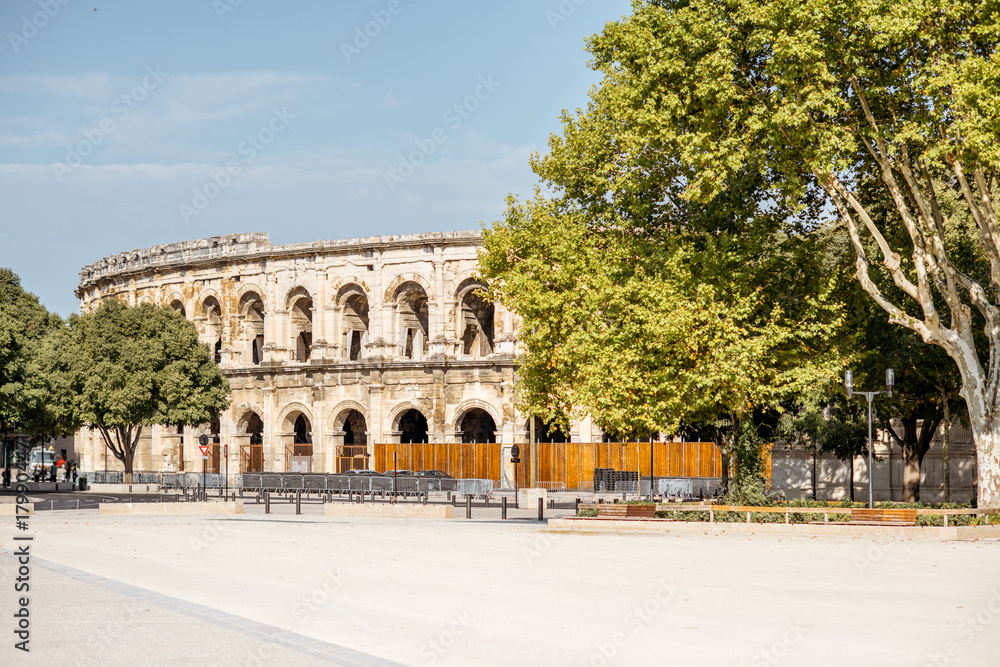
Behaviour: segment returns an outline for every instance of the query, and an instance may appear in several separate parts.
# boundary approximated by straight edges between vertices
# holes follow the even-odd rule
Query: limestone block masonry
[[[170,307],[192,320],[231,385],[231,405],[215,424],[157,425],[145,429],[137,451],[135,470],[201,474],[203,465],[197,442],[200,434],[208,434],[214,446],[205,467],[209,473],[270,472],[335,472],[370,465],[374,442],[525,442],[528,420],[515,409],[513,392],[517,346],[514,314],[483,299],[476,274],[481,233],[466,231],[328,241],[272,246],[266,233],[228,235],[119,253],[83,268],[77,293],[84,313],[95,310],[104,298],[119,298],[134,306],[144,303]],[[86,428],[76,438],[83,471],[122,469],[95,433]]]

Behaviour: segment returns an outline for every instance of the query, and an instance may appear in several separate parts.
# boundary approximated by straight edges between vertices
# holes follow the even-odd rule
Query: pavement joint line
[[[406,667],[400,663],[289,631],[264,623],[136,586],[33,556],[32,563],[44,568],[82,582],[198,619],[279,647],[293,650],[344,667]],[[10,550],[0,546],[0,553],[13,559],[16,555]]]

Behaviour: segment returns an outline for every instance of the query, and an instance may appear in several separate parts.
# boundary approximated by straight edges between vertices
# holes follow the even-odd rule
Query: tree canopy
[[[214,362],[208,346],[200,342],[194,324],[168,308],[145,304],[134,307],[110,298],[95,311],[70,318],[69,331],[50,348],[49,364],[58,383],[51,390],[71,403],[76,420],[98,430],[106,446],[124,464],[126,473],[131,475],[136,446],[144,427],[154,424],[209,423],[228,406],[228,383]]]
[[[16,431],[26,434],[35,441],[63,434],[72,430],[72,424],[57,418],[63,411],[50,400],[42,373],[40,356],[48,336],[65,327],[58,315],[49,313],[35,295],[24,290],[17,275],[7,268],[0,268],[0,436]]]
[[[858,282],[891,322],[914,330],[924,341],[942,347],[959,369],[979,458],[979,502],[1000,503],[1000,310],[995,302],[1000,283],[1000,232],[994,206],[1000,154],[1000,65],[994,57],[1000,33],[1000,6],[996,0],[902,2],[855,0],[635,0],[631,17],[610,24],[588,44],[604,80],[594,97],[607,99],[614,123],[628,130],[627,141],[607,145],[615,157],[603,174],[614,181],[623,201],[646,181],[664,177],[644,162],[652,149],[671,156],[663,165],[680,165],[676,196],[688,202],[714,202],[749,169],[759,170],[769,198],[791,209],[814,206],[819,193],[850,233]],[[972,259],[949,248],[946,240],[956,225],[947,208],[949,200],[965,211],[979,242]],[[882,191],[906,235],[894,237],[875,214],[882,197],[871,197],[872,187]],[[585,113],[573,121],[574,128],[585,124]]]

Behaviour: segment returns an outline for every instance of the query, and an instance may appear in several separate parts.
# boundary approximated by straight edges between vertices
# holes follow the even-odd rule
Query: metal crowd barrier
[[[271,473],[242,473],[237,480],[239,487],[246,491],[265,491],[274,492],[307,491],[342,493],[373,493],[379,495],[421,495],[427,492],[450,492],[478,497],[488,496],[494,489],[494,480],[474,479],[442,479],[407,476],[390,477],[370,475]]]

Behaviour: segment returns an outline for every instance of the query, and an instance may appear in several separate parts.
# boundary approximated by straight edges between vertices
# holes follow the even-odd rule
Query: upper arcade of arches
[[[211,346],[222,368],[274,367],[289,363],[309,365],[391,361],[425,362],[448,357],[466,359],[513,356],[511,314],[482,298],[483,283],[474,280],[481,240],[479,232],[455,232],[270,246],[265,235],[233,235],[127,253],[127,262],[116,256],[85,268],[78,291],[84,313],[111,295],[131,303],[150,302],[172,308],[197,324],[202,340]]]

